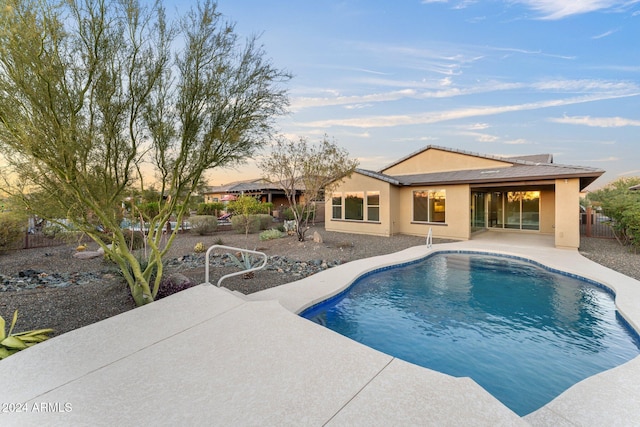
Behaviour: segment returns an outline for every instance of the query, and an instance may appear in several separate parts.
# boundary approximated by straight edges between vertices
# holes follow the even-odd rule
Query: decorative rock
[[[313,241],[316,243],[323,243],[323,239],[319,232],[318,231],[314,231],[313,236]]]
[[[103,256],[103,253],[102,253],[98,251],[84,251],[82,252],[77,252],[73,254],[73,257],[79,259],[90,259],[97,258]]]

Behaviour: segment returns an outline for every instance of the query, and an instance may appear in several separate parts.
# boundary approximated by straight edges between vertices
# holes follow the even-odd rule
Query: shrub
[[[225,204],[217,202],[215,203],[200,203],[197,208],[197,215],[208,215],[217,216],[220,211],[224,210]]]
[[[273,223],[273,218],[271,215],[267,214],[258,214],[256,216],[259,222],[259,229],[262,230],[267,230],[272,227]]]
[[[164,278],[163,278],[159,287],[155,300],[163,298],[192,287],[197,284],[187,277],[179,273],[176,273]]]
[[[26,223],[22,218],[10,212],[0,213],[0,252],[12,249],[15,244],[24,236]]]
[[[207,249],[205,246],[203,242],[198,242],[194,247],[194,252],[197,253],[202,253],[206,251]]]
[[[200,235],[206,235],[214,233],[217,230],[218,224],[217,218],[213,216],[209,215],[199,215],[191,217],[190,221],[191,227],[191,232]]]
[[[42,232],[44,236],[50,239],[53,239],[61,237],[65,231],[63,227],[61,225],[53,223],[48,223],[42,228]]]
[[[283,233],[277,229],[272,228],[264,231],[259,235],[259,239],[262,241],[276,239],[280,238],[284,236],[284,233]]]
[[[231,222],[233,230],[239,233],[257,233],[260,229],[260,222],[257,215],[246,215],[248,216],[240,215],[236,215],[231,217]]]
[[[123,231],[123,233],[127,246],[131,250],[142,249],[145,245],[145,235],[140,231],[130,231],[126,230],[128,231]]]
[[[292,208],[288,206],[284,211],[282,215],[284,220],[293,220],[295,219]],[[303,216],[303,207],[301,206],[297,206],[297,211],[301,220],[304,220],[306,216],[306,212]],[[315,208],[310,206],[309,209],[313,209],[310,212],[309,216],[309,220],[313,220],[315,217]]]

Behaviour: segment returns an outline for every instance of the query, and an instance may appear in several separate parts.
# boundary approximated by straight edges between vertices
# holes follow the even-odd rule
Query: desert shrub
[[[214,203],[202,203],[198,204],[197,211],[197,215],[210,215],[217,216],[220,211],[224,210],[224,204],[219,202]]]
[[[257,213],[264,214],[268,214],[268,216],[273,208],[273,203],[271,202],[265,202],[259,204]]]
[[[258,214],[256,216],[259,222],[259,229],[262,230],[268,230],[273,224],[273,219],[271,215],[267,214]]]
[[[203,242],[198,242],[194,247],[194,252],[197,253],[203,253],[207,251],[207,249],[204,244]]]
[[[239,233],[257,233],[260,229],[260,221],[256,215],[236,215],[231,217],[231,222],[233,230]]]
[[[293,211],[291,207],[287,207],[284,211],[282,215],[285,220],[293,220],[295,219]],[[304,209],[303,206],[297,206],[298,217],[302,220],[306,220],[306,212],[303,212]],[[315,216],[315,207],[309,206],[308,209],[310,209],[309,216],[309,220],[314,220]]]
[[[155,299],[157,300],[171,295],[189,288],[194,286],[197,284],[187,277],[179,273],[176,273],[162,279],[161,283],[158,289],[158,292]]]
[[[215,216],[207,215],[198,215],[190,218],[191,232],[200,235],[206,235],[214,233],[217,230],[218,224],[217,218]]]
[[[132,250],[140,249],[145,246],[145,235],[140,231],[122,231],[128,248]]]
[[[61,225],[53,223],[48,222],[42,229],[42,232],[45,237],[52,239],[60,238],[65,232],[64,228]]]
[[[284,233],[280,231],[277,229],[272,228],[264,231],[260,233],[259,238],[262,241],[276,239],[280,238],[284,236]]]
[[[26,223],[24,219],[10,212],[2,212],[0,215],[0,252],[2,252],[10,249],[24,236],[26,225]]]

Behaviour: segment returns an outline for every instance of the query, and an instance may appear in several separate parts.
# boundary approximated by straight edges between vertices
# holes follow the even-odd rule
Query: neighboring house
[[[386,236],[401,234],[426,236],[430,228],[435,238],[467,240],[471,238],[473,232],[483,230],[504,230],[555,235],[556,247],[578,248],[580,243],[579,214],[579,193],[604,173],[602,169],[554,164],[550,154],[505,158],[430,145],[421,150],[399,160],[377,172],[358,169],[348,178],[339,183],[332,193],[327,194],[325,209],[325,227],[327,231],[358,233]]]
[[[279,186],[268,181],[262,178],[234,182],[229,184],[215,187],[209,187],[203,193],[205,203],[223,202],[235,200],[239,195],[249,195],[257,198],[264,203],[273,203],[273,209],[277,210],[288,207],[289,203],[284,191]]]

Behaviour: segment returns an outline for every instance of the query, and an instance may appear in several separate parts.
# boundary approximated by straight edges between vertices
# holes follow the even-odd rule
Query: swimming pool
[[[386,268],[359,278],[348,290],[333,298],[304,311],[301,315],[362,343],[394,356],[422,366],[455,376],[469,376],[518,414],[525,415],[544,405],[576,382],[629,360],[639,354],[637,334],[627,329],[617,316],[612,296],[596,284],[552,272],[538,265],[519,259],[468,253],[439,253],[408,265]]]

